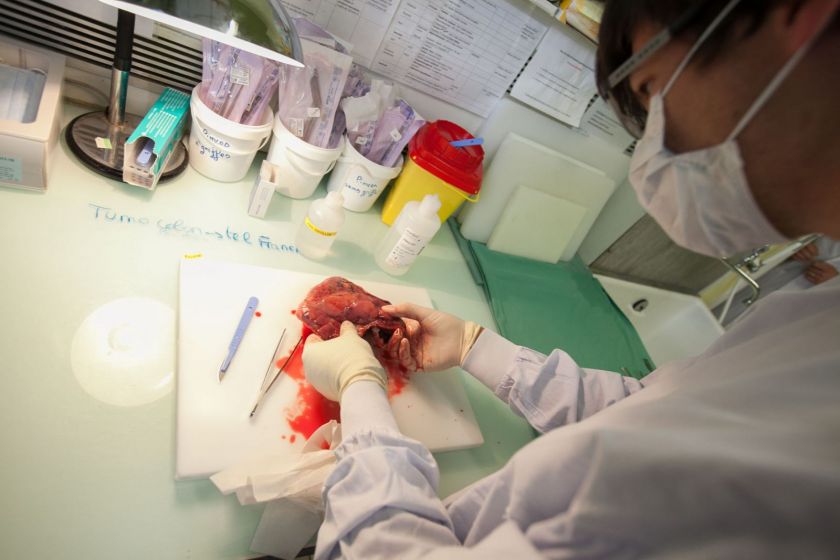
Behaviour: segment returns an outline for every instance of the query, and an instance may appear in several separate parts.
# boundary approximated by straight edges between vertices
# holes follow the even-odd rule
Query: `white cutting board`
[[[291,313],[310,289],[325,277],[277,269],[226,263],[199,258],[181,260],[179,292],[176,452],[176,478],[207,477],[248,457],[267,453],[296,455],[305,439],[297,433],[294,444],[290,442],[293,433],[286,420],[286,409],[296,401],[297,382],[281,375],[253,419],[249,415],[282,330],[288,328],[282,347],[290,351],[300,336],[301,322]],[[483,439],[462,384],[458,369],[444,372],[414,374],[407,386],[391,402],[399,428],[405,434],[422,442],[434,452],[481,446]],[[218,370],[247,301],[252,296],[259,298],[259,317],[254,317],[222,382],[218,382]],[[430,307],[432,303],[426,289],[369,282],[356,282],[371,293],[393,302],[407,301]]]
[[[576,252],[601,210],[615,188],[615,182],[603,172],[519,135],[510,132],[503,140],[485,174],[481,189],[480,200],[464,209],[459,218],[462,235],[468,239],[486,243],[500,219],[514,192],[519,186],[526,186],[562,198],[587,209],[568,245],[572,255]]]
[[[587,211],[585,207],[562,198],[525,186],[519,186],[511,197],[487,243],[487,247],[492,250],[556,264],[559,260],[569,261],[573,258],[577,248],[573,243],[581,222]]]

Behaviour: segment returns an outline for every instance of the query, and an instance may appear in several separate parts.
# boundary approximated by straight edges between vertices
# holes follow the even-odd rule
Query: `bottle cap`
[[[325,199],[326,204],[331,207],[337,208],[342,206],[344,202],[343,195],[338,191],[333,191],[328,193]]]
[[[474,138],[469,132],[456,124],[448,121],[440,120],[424,125],[409,142],[409,156],[418,166],[454,187],[469,195],[476,195],[480,190],[483,172],[484,149],[479,144],[460,148],[453,146],[450,142]]]
[[[431,216],[436,215],[441,206],[441,202],[439,196],[436,194],[428,194],[423,199],[420,205],[419,210],[420,214],[431,217]]]

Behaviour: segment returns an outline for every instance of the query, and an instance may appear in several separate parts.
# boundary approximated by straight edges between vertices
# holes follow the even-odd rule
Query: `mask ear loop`
[[[772,79],[740,120],[728,137],[727,141],[732,140],[738,136],[770,98],[775,93],[782,83],[789,75],[833,21],[833,16],[827,18],[823,24],[814,35],[805,42],[796,53],[793,54]]]
[[[728,15],[740,2],[740,0],[731,0],[714,19],[696,41],[670,78],[666,85],[661,92],[661,98],[665,97],[679,76],[694,56],[699,49],[713,32],[717,29],[720,24]]]

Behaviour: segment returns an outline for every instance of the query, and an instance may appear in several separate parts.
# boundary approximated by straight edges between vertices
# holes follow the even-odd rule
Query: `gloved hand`
[[[804,263],[809,263],[815,260],[819,254],[819,250],[815,243],[813,242],[803,247],[792,256],[792,259]]]
[[[379,362],[375,357],[368,342],[358,336],[355,326],[349,320],[341,324],[340,336],[325,342],[316,335],[310,335],[306,342],[302,356],[306,378],[319,393],[331,400],[338,401],[346,387],[357,381],[368,380],[376,382],[385,390],[387,386],[387,375]]]
[[[826,282],[836,277],[839,273],[837,269],[830,264],[823,261],[815,261],[805,270],[804,274],[807,280],[813,284],[816,285]]]
[[[439,371],[462,365],[466,356],[483,329],[480,325],[443,312],[409,303],[395,305],[383,306],[383,311],[399,316],[404,319],[409,331],[408,341],[401,341],[400,355],[411,353],[416,362],[417,368],[428,371]],[[409,353],[409,343],[412,347]]]

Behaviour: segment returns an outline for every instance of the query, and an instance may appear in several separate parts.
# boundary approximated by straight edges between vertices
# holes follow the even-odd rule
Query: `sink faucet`
[[[720,259],[725,265],[739,276],[751,289],[751,295],[742,301],[745,306],[750,306],[758,299],[761,293],[761,288],[758,282],[750,275],[759,271],[765,264],[761,257],[770,247],[766,245],[755,249],[743,256],[724,258]],[[821,234],[809,234],[795,240],[783,250],[793,252],[820,238]],[[736,282],[721,314],[718,321],[722,324],[728,312],[733,297],[738,286]]]
[[[768,245],[765,245],[754,250],[742,259],[741,264],[747,268],[750,273],[755,273],[762,267],[763,263],[761,259],[761,255],[770,249]]]
[[[762,267],[763,262],[760,256],[769,249],[768,244],[755,249],[738,261],[734,263],[728,258],[724,257],[720,260],[743,279],[751,288],[752,292],[750,296],[743,300],[744,305],[749,306],[753,304],[760,297],[761,288],[757,281],[750,276],[750,273],[755,273]]]

